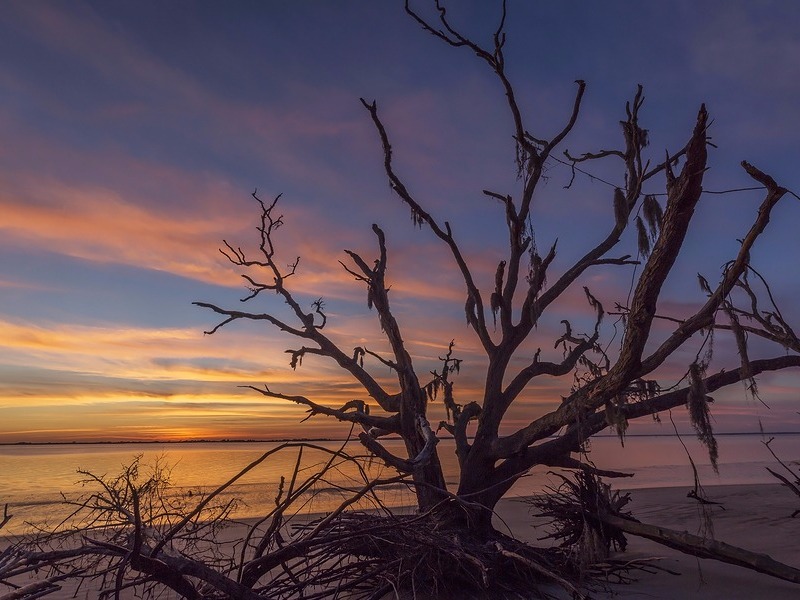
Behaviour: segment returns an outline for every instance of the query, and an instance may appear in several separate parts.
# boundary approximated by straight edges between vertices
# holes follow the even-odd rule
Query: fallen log
[[[618,528],[626,533],[651,540],[684,553],[703,558],[712,559],[752,570],[795,583],[800,584],[800,570],[775,560],[768,555],[749,551],[720,541],[645,523],[612,515],[591,515],[595,518],[612,527]]]
[[[61,586],[54,583],[50,580],[46,580],[36,581],[0,595],[0,600],[34,600],[60,590]]]

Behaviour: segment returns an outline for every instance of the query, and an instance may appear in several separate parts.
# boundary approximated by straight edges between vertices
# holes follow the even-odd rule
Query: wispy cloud
[[[232,274],[222,269],[216,257],[215,239],[221,229],[238,230],[242,222],[220,214],[218,219],[209,219],[208,215],[186,214],[178,218],[173,214],[161,213],[125,199],[113,190],[90,186],[69,186],[56,181],[40,182],[29,181],[23,190],[0,190],[0,204],[5,216],[2,227],[6,244],[23,245],[99,263],[118,263],[162,271],[211,282],[233,283]]]

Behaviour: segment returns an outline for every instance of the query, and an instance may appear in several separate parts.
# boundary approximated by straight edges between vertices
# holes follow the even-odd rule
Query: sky
[[[400,1],[194,2],[4,2],[0,25],[0,442],[340,437],[348,430],[325,416],[300,423],[304,409],[262,396],[239,386],[269,384],[273,390],[339,405],[359,392],[330,362],[309,359],[294,372],[284,351],[298,344],[257,323],[233,324],[210,336],[203,333],[219,321],[192,301],[205,301],[236,308],[246,292],[240,275],[218,250],[223,239],[254,252],[258,207],[250,196],[254,189],[267,201],[280,194],[285,223],[277,239],[281,260],[302,259],[292,289],[304,303],[325,299],[330,334],[345,348],[386,349],[375,314],[367,309],[364,289],[337,264],[348,248],[371,260],[377,254],[372,222],[387,231],[392,304],[420,373],[432,369],[452,339],[465,366],[456,383],[462,402],[478,397],[484,359],[463,317],[464,289],[449,254],[428,230],[415,228],[408,211],[389,190],[376,131],[358,98],[376,101],[393,143],[397,172],[436,219],[448,220],[478,274],[478,286],[488,291],[507,236],[502,212],[480,190],[518,194],[511,123],[497,80],[471,53],[443,45],[406,16]],[[652,161],[685,144],[702,101],[711,112],[713,144],[705,188],[718,191],[754,185],[738,165],[746,159],[792,190],[800,192],[800,35],[800,4],[785,1],[551,2],[508,0],[506,64],[532,135],[550,138],[564,126],[579,78],[588,82],[582,112],[563,148],[576,154],[621,146],[619,122],[639,83],[646,91],[641,120],[650,133]],[[613,220],[611,184],[623,185],[620,166],[608,160],[585,167],[599,180],[579,174],[569,190],[570,169],[552,159],[532,211],[537,244],[546,249],[559,238],[551,279],[605,235]],[[704,300],[695,273],[715,281],[754,217],[762,191],[705,196],[658,308],[667,315],[687,316]],[[767,409],[736,386],[719,395],[713,409],[717,431],[800,430],[799,373],[784,372],[758,378]],[[798,323],[800,202],[787,196],[752,255],[753,265],[767,276],[784,313]],[[562,318],[587,331],[593,318],[580,289],[586,284],[608,309],[625,300],[633,274],[630,267],[591,271],[559,302],[516,364],[521,366],[539,346],[551,358]],[[570,381],[537,380],[508,415],[507,432],[558,405]],[[488,45],[500,14],[497,3],[476,1],[449,2],[452,21],[475,40]],[[660,373],[668,384],[680,380],[698,348],[690,344]],[[734,368],[738,364],[732,340],[718,334],[713,368]],[[633,424],[630,433],[670,433],[669,425]],[[754,342],[752,358],[779,356],[783,351]],[[619,338],[609,317],[602,330],[611,352]],[[273,296],[249,307],[256,311],[283,311]],[[635,238],[626,235],[620,252],[636,254]],[[384,366],[371,364],[377,378],[392,381]],[[648,192],[663,193],[663,181],[653,181]],[[420,11],[431,15],[429,2],[417,1]]]

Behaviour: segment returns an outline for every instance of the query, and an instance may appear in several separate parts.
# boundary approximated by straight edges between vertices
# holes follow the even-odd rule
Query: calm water
[[[61,493],[72,499],[95,488],[80,487],[79,469],[99,475],[113,476],[140,454],[144,466],[161,459],[172,467],[171,480],[177,493],[210,491],[230,478],[265,452],[276,447],[278,443],[194,443],[190,444],[150,444],[46,445],[0,446],[0,504],[8,503],[14,518],[2,533],[15,533],[25,529],[25,521],[40,525],[52,523],[68,513],[61,503]],[[600,467],[634,473],[634,477],[621,480],[615,485],[626,488],[693,486],[692,472],[685,451],[676,438],[665,436],[627,437],[624,449],[614,437],[594,438],[589,457]],[[698,468],[703,486],[777,482],[764,468],[776,464],[758,435],[719,435],[720,461],[719,476],[712,471],[705,450],[688,434],[684,439]],[[272,456],[230,487],[229,497],[238,497],[243,503],[236,515],[243,518],[262,515],[272,507],[280,475],[290,476],[297,458],[297,449],[290,449]],[[343,468],[329,473],[326,481],[316,485],[317,494],[304,508],[309,511],[325,511],[339,503],[342,493],[337,487],[358,487],[353,469]],[[510,495],[525,495],[537,492],[557,481],[542,468],[520,480]],[[800,461],[800,434],[777,435],[772,447],[786,463]],[[442,441],[440,453],[449,482],[455,484],[457,476],[456,462],[450,441]],[[396,486],[382,494],[387,503],[394,506],[414,503],[411,493]],[[305,452],[301,476],[309,475],[328,458],[323,452]],[[392,476],[390,472],[376,464],[371,467],[372,475]],[[363,450],[357,441],[346,445],[350,454],[361,454]],[[387,446],[399,453],[401,441],[387,441]],[[331,449],[340,448],[342,443],[325,442],[318,444]]]

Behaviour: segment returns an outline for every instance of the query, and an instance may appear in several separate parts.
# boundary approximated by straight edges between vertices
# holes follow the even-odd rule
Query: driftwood
[[[348,532],[340,526],[342,514],[358,500],[370,498],[372,506],[387,513],[375,491],[383,486],[400,484],[405,478],[370,479],[359,457],[353,457],[342,451],[304,443],[285,443],[265,453],[212,492],[181,496],[169,487],[169,469],[159,461],[152,465],[142,465],[138,457],[117,476],[99,476],[79,470],[91,491],[75,499],[63,498],[75,511],[52,531],[44,531],[20,539],[0,553],[0,585],[11,589],[0,593],[0,600],[34,600],[60,590],[58,581],[88,582],[97,592],[97,598],[112,598],[128,588],[145,597],[169,589],[186,599],[217,598],[258,599],[287,597],[313,589],[317,598],[335,597],[346,592],[357,598],[364,589],[373,591],[379,571],[341,550],[349,538],[370,533],[361,529]],[[281,479],[272,510],[266,509],[264,517],[253,525],[241,541],[225,545],[219,541],[221,530],[237,523],[231,519],[236,500],[221,500],[222,494],[241,477],[277,453],[296,450],[299,456],[289,483]],[[330,488],[329,475],[344,465],[352,467],[363,483],[341,493],[346,497],[337,510],[310,527],[290,527],[316,485]],[[305,449],[326,453],[330,458],[316,470],[304,475],[300,459]],[[388,528],[393,522],[386,518],[383,523]],[[33,582],[25,577],[42,577]],[[363,576],[372,573],[372,580]]]
[[[595,515],[597,519],[608,525],[630,534],[645,538],[687,554],[703,558],[711,559],[731,564],[795,583],[800,583],[800,569],[789,566],[773,559],[768,555],[749,551],[723,542],[691,534],[649,524],[613,515]]]
[[[763,442],[776,461],[790,476],[794,478],[794,482],[786,476],[766,466],[767,471],[774,477],[780,481],[782,485],[790,490],[800,498],[800,470],[796,473],[773,451],[771,444],[775,438],[771,437],[768,441]],[[790,516],[793,518],[800,514],[800,509],[796,509]]]
[[[0,600],[34,600],[56,592],[62,588],[49,580],[41,580],[23,586],[17,589],[0,596]]]
[[[559,488],[549,488],[546,494],[529,500],[537,515],[550,519],[550,533],[541,539],[552,539],[560,542],[561,546],[574,548],[585,562],[584,566],[597,569],[613,547],[624,552],[626,545],[625,533],[646,538],[686,554],[728,563],[795,583],[800,583],[800,570],[776,561],[767,555],[754,552],[709,538],[640,522],[629,512],[623,510],[630,500],[630,493],[622,494],[613,490],[595,475],[586,471],[578,471],[573,479],[554,473],[563,480]]]

